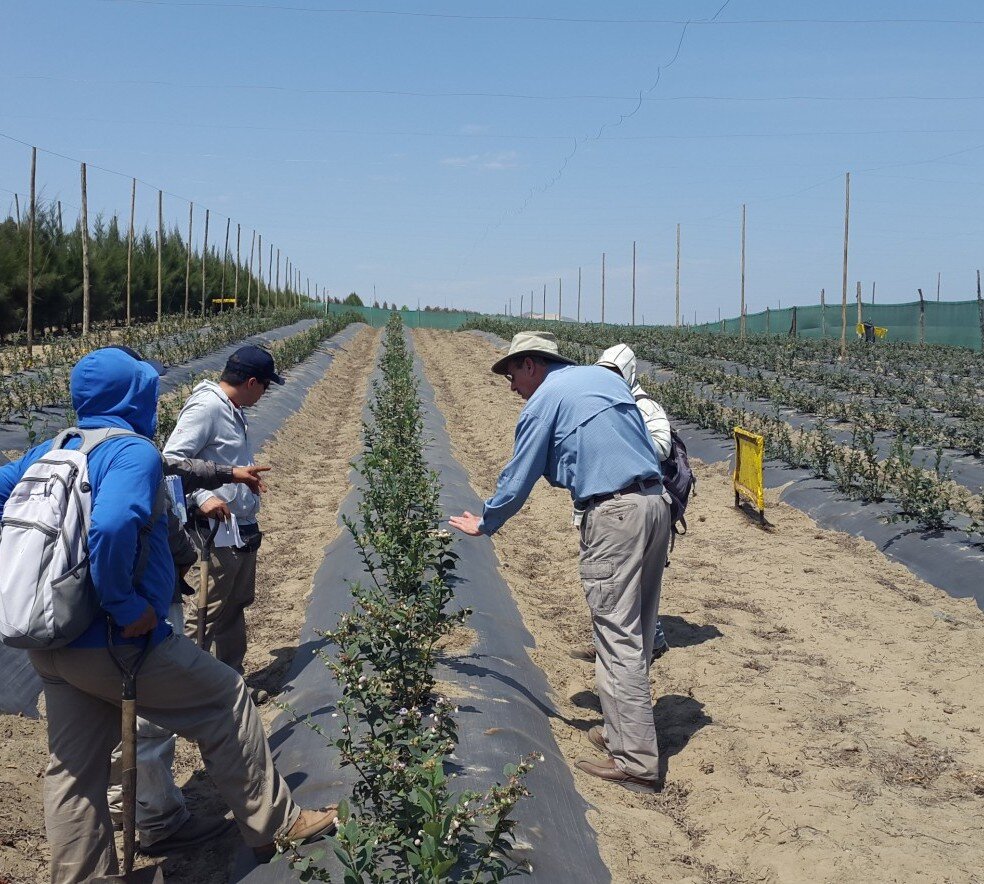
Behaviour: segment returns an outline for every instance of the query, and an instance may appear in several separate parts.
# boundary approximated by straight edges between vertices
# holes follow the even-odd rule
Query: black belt
[[[634,481],[627,486],[617,491],[609,493],[595,495],[578,504],[578,508],[585,508],[591,505],[608,501],[620,496],[651,488],[662,484],[662,479],[657,477],[650,477],[652,478]]]

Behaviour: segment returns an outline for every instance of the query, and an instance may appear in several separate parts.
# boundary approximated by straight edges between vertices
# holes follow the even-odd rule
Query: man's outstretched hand
[[[462,515],[453,517],[449,521],[450,526],[470,536],[480,536],[482,533],[479,528],[481,521],[480,517],[465,511]]]
[[[270,470],[271,468],[267,466],[248,465],[250,466],[237,466],[233,468],[233,481],[247,486],[252,493],[257,494],[267,491],[267,487],[263,481],[260,474]]]

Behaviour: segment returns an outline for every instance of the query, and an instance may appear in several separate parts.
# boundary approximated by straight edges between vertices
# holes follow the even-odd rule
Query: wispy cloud
[[[487,133],[490,128],[488,125],[480,124],[466,124],[461,127],[460,134],[465,135],[482,135]]]
[[[502,151],[500,152],[491,152],[462,156],[446,157],[441,160],[442,165],[459,168],[468,168],[497,171],[515,168],[519,166],[517,151]]]

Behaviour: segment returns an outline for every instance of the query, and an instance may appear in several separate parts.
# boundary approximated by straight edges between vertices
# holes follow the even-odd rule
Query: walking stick
[[[207,603],[210,558],[214,541],[219,525],[220,520],[216,519],[203,543],[200,553],[199,563],[200,569],[200,582],[197,601],[197,643],[200,648],[205,650]]]

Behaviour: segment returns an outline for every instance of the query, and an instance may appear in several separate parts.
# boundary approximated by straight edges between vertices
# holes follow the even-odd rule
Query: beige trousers
[[[214,650],[215,657],[242,675],[247,645],[245,610],[255,599],[255,590],[257,552],[227,547],[213,549],[210,559],[205,639],[205,650]],[[186,575],[187,582],[196,589],[196,594],[186,597],[185,634],[195,642],[198,628],[197,597],[200,577],[199,566],[197,562]],[[200,549],[201,538],[192,530],[192,537]]]
[[[603,712],[605,739],[618,767],[630,775],[653,780],[658,778],[659,758],[649,674],[663,574],[670,533],[670,509],[659,485],[588,506],[581,525],[580,572],[588,606],[591,612],[596,653],[596,682]]]
[[[31,661],[42,680],[45,694],[50,760],[44,783],[45,822],[51,853],[52,884],[74,884],[97,876],[119,874],[107,797],[111,752],[120,739],[121,675],[106,649],[62,648],[53,651],[30,651]],[[182,636],[170,635],[149,653],[137,676],[137,711],[159,726],[198,743],[208,774],[231,809],[248,846],[268,845],[291,826],[300,813],[285,782],[275,768],[260,718],[241,677]],[[138,646],[121,646],[122,653],[131,660],[140,652]]]

